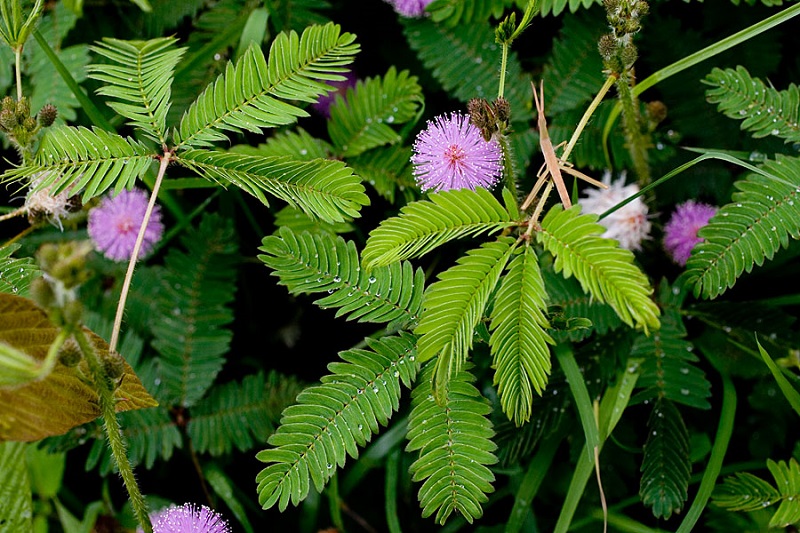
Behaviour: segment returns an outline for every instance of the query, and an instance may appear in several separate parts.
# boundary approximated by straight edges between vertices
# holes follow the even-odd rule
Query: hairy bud
[[[30,118],[30,105],[29,101],[26,97],[22,97],[21,99],[16,102],[15,111],[18,121],[23,122],[26,118]]]
[[[64,365],[68,367],[73,367],[78,365],[82,359],[83,355],[77,343],[74,338],[70,337],[62,345],[58,353],[59,361]]]
[[[0,104],[0,109],[3,111],[7,111],[16,112],[16,104],[13,98],[9,96],[5,96]]]
[[[17,127],[19,123],[17,119],[16,114],[13,110],[9,110],[4,108],[0,113],[0,126],[4,131],[9,132],[13,130]]]
[[[637,48],[631,44],[624,47],[621,52],[621,59],[625,68],[630,68],[635,62],[638,56]]]
[[[56,298],[51,285],[42,275],[32,280],[29,288],[29,292],[32,300],[39,306],[44,309],[47,309],[56,303]]]
[[[41,127],[48,127],[52,125],[56,119],[58,115],[57,108],[53,105],[48,103],[43,106],[39,111],[37,115],[38,122]]]
[[[493,104],[494,113],[496,117],[497,122],[501,123],[505,123],[509,121],[510,117],[510,106],[509,101],[502,97],[498,97]]]
[[[605,61],[610,61],[613,57],[615,53],[616,49],[616,42],[614,38],[611,34],[604,34],[600,39],[598,43],[598,49],[601,56]]]

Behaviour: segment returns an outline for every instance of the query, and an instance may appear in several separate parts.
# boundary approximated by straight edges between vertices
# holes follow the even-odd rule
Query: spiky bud
[[[70,300],[64,304],[63,311],[63,317],[66,324],[76,325],[80,323],[83,315],[83,304],[78,300]]]
[[[124,362],[121,356],[117,354],[108,353],[103,356],[101,363],[102,363],[103,370],[110,385],[115,388],[119,385],[119,379],[123,376],[125,369]]]
[[[51,285],[43,276],[39,276],[31,281],[29,288],[29,292],[32,300],[40,307],[46,310],[56,303],[56,298]]]
[[[22,125],[25,130],[29,132],[35,132],[38,127],[37,119],[29,116],[23,119]]]
[[[53,105],[48,103],[43,106],[39,111],[37,116],[38,122],[41,127],[48,127],[52,125],[58,116],[58,112],[57,108]]]
[[[16,104],[14,99],[9,96],[5,96],[0,104],[0,109],[3,111],[7,111],[16,112]]]
[[[622,48],[620,58],[622,60],[624,68],[628,69],[633,66],[638,56],[638,51],[634,45],[630,44]]]
[[[19,124],[14,111],[6,109],[2,109],[0,112],[0,126],[4,131],[9,132],[13,131]]]
[[[507,123],[510,118],[510,106],[509,101],[502,97],[498,97],[494,102],[493,107],[497,122],[502,123]]]
[[[23,122],[26,118],[30,118],[30,105],[29,100],[25,97],[23,97],[16,102],[15,111],[18,121]]]
[[[648,102],[646,106],[647,115],[650,123],[651,123],[653,128],[665,119],[667,115],[667,107],[663,102],[655,100],[657,101]]]
[[[81,362],[83,355],[77,343],[73,337],[69,337],[61,346],[58,353],[59,360],[64,366],[71,367],[77,366]]]
[[[600,39],[598,43],[598,49],[600,54],[604,61],[610,61],[613,57],[615,53],[616,49],[616,42],[614,38],[611,34],[604,34]]]

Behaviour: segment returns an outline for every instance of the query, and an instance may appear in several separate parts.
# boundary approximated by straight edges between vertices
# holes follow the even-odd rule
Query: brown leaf
[[[84,359],[76,367],[67,367],[60,363],[56,364],[52,373],[43,379],[13,390],[0,390],[0,441],[35,441],[50,436],[62,434],[74,427],[96,419],[100,414],[98,393],[85,380],[90,375],[87,363]],[[38,361],[42,361],[59,330],[49,321],[45,312],[29,299],[7,294],[0,294],[0,340],[26,353]],[[121,383],[115,392],[117,412],[157,406],[156,402],[145,389],[129,364],[125,362]],[[100,357],[107,356],[109,346],[103,339],[88,329],[82,328]]]

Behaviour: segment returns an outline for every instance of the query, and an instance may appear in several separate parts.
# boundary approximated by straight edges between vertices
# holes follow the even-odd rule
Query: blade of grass
[[[764,362],[767,366],[772,374],[782,392],[793,409],[800,415],[800,394],[792,385],[782,373],[780,368],[778,367],[767,352],[762,346],[756,336],[756,341],[759,351]]]

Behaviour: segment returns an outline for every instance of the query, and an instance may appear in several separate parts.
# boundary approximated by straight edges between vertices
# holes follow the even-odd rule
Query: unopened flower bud
[[[75,339],[71,337],[65,341],[60,348],[58,353],[59,361],[64,365],[68,367],[73,367],[78,365],[82,359],[83,355]]]
[[[494,102],[493,107],[496,118],[499,123],[505,123],[509,121],[510,117],[510,106],[509,101],[502,97],[498,97]]]
[[[666,118],[667,114],[667,106],[662,102],[657,100],[647,103],[646,109],[648,117],[653,127],[661,122]]]
[[[605,61],[609,61],[614,56],[616,49],[616,42],[614,38],[611,34],[604,34],[600,39],[598,45],[599,52],[601,56]]]
[[[16,104],[13,98],[9,96],[5,96],[0,104],[0,109],[3,111],[8,111],[15,112],[16,108]]]
[[[63,316],[65,323],[75,325],[81,322],[83,311],[83,304],[78,300],[70,300],[65,303],[63,309]]]
[[[39,111],[37,116],[38,122],[41,127],[48,127],[52,125],[57,117],[58,113],[57,109],[54,105],[50,104],[45,104]]]
[[[29,101],[26,97],[22,97],[21,99],[16,102],[15,111],[18,121],[24,121],[25,119],[30,117],[30,105]]]
[[[37,129],[38,125],[37,120],[34,118],[29,116],[24,119],[22,123],[24,129],[29,132],[33,132]]]
[[[103,370],[110,383],[116,388],[118,381],[124,373],[125,369],[124,363],[122,357],[117,354],[107,353],[102,359]]]
[[[0,127],[7,132],[11,131],[18,126],[18,122],[14,111],[6,109],[3,109],[0,113]]]
[[[46,310],[56,303],[56,298],[51,285],[42,275],[32,280],[29,288],[29,292],[32,300],[40,307]]]
[[[638,53],[636,47],[631,44],[624,47],[621,52],[621,58],[623,65],[626,69],[632,67],[638,57]]]

